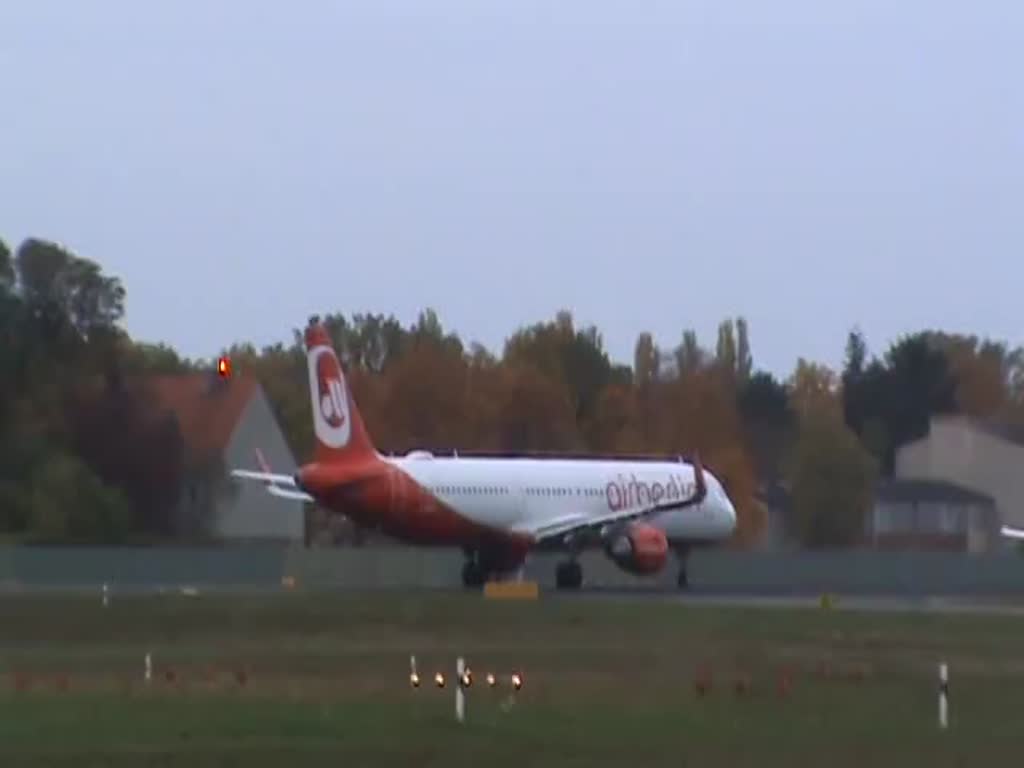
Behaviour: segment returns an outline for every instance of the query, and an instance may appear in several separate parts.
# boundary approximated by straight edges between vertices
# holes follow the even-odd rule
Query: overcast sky
[[[286,341],[311,312],[392,312],[406,324],[431,305],[447,327],[496,350],[515,328],[570,307],[580,323],[597,323],[614,358],[630,362],[637,333],[646,330],[667,347],[692,327],[709,347],[722,317],[747,316],[756,364],[785,376],[800,355],[839,365],[847,330],[859,323],[875,352],[903,332],[936,326],[1024,343],[1024,10],[1021,1],[721,0],[694,2],[376,0],[360,3],[264,0],[24,0],[0,4],[0,234],[12,247],[29,234],[58,240],[122,278],[128,291],[126,327],[137,338],[168,341],[188,356],[210,356],[234,340]]]

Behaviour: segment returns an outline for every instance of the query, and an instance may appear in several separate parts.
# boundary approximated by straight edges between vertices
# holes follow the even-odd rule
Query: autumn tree
[[[576,427],[575,410],[571,395],[563,383],[522,362],[515,362],[503,367],[503,379],[493,425],[498,450],[509,452],[539,452],[578,451],[582,444]]]
[[[835,373],[826,366],[811,362],[801,357],[788,383],[791,410],[800,418],[812,412],[825,412],[832,416],[840,416],[842,407],[839,394],[838,379]]]
[[[620,366],[614,366],[604,348],[602,337],[594,326],[576,329],[571,312],[562,310],[552,322],[535,324],[515,333],[506,341],[503,358],[504,364],[531,366],[566,389],[573,410],[577,433],[584,435],[590,434],[598,400],[603,389],[613,382],[629,381],[629,371]]]
[[[692,330],[687,330],[683,332],[681,343],[676,347],[674,353],[678,372],[683,373],[693,372],[704,367],[708,357],[706,352],[700,346],[696,332]]]
[[[945,352],[955,384],[955,398],[957,411],[981,420],[1003,420],[1009,418],[1014,406],[1016,385],[1024,375],[1024,350],[1009,348],[1007,344],[977,337],[957,334],[933,333],[929,335],[936,346]]]

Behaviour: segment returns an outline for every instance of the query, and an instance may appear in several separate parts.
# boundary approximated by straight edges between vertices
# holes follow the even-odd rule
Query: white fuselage
[[[471,521],[507,531],[527,530],[571,514],[595,516],[610,510],[639,509],[692,496],[694,485],[694,470],[691,464],[677,462],[563,459],[440,457],[413,453],[407,456],[383,459],[399,467],[432,494]],[[736,525],[736,510],[716,477],[705,469],[706,496],[700,504],[651,516],[646,522],[662,530],[671,543],[718,542],[732,535]]]

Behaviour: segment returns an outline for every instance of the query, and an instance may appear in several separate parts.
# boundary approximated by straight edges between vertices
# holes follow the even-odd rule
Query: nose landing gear
[[[677,580],[677,585],[680,589],[685,590],[689,588],[687,564],[689,551],[689,548],[677,548],[675,551],[679,564],[679,568]]]

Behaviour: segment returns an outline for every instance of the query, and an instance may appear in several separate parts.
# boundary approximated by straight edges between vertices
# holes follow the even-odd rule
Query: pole
[[[948,665],[943,661],[939,666],[939,708],[938,715],[940,728],[945,730],[948,726]]]
[[[104,607],[108,607],[108,586],[105,582],[102,587],[102,603]]]
[[[455,713],[457,721],[461,723],[465,718],[465,696],[463,683],[462,683],[465,670],[465,663],[463,657],[458,657],[456,665],[456,672],[455,699]]]
[[[151,655],[148,651],[145,657],[145,670],[144,675],[146,684],[150,683],[152,675],[152,668]]]

